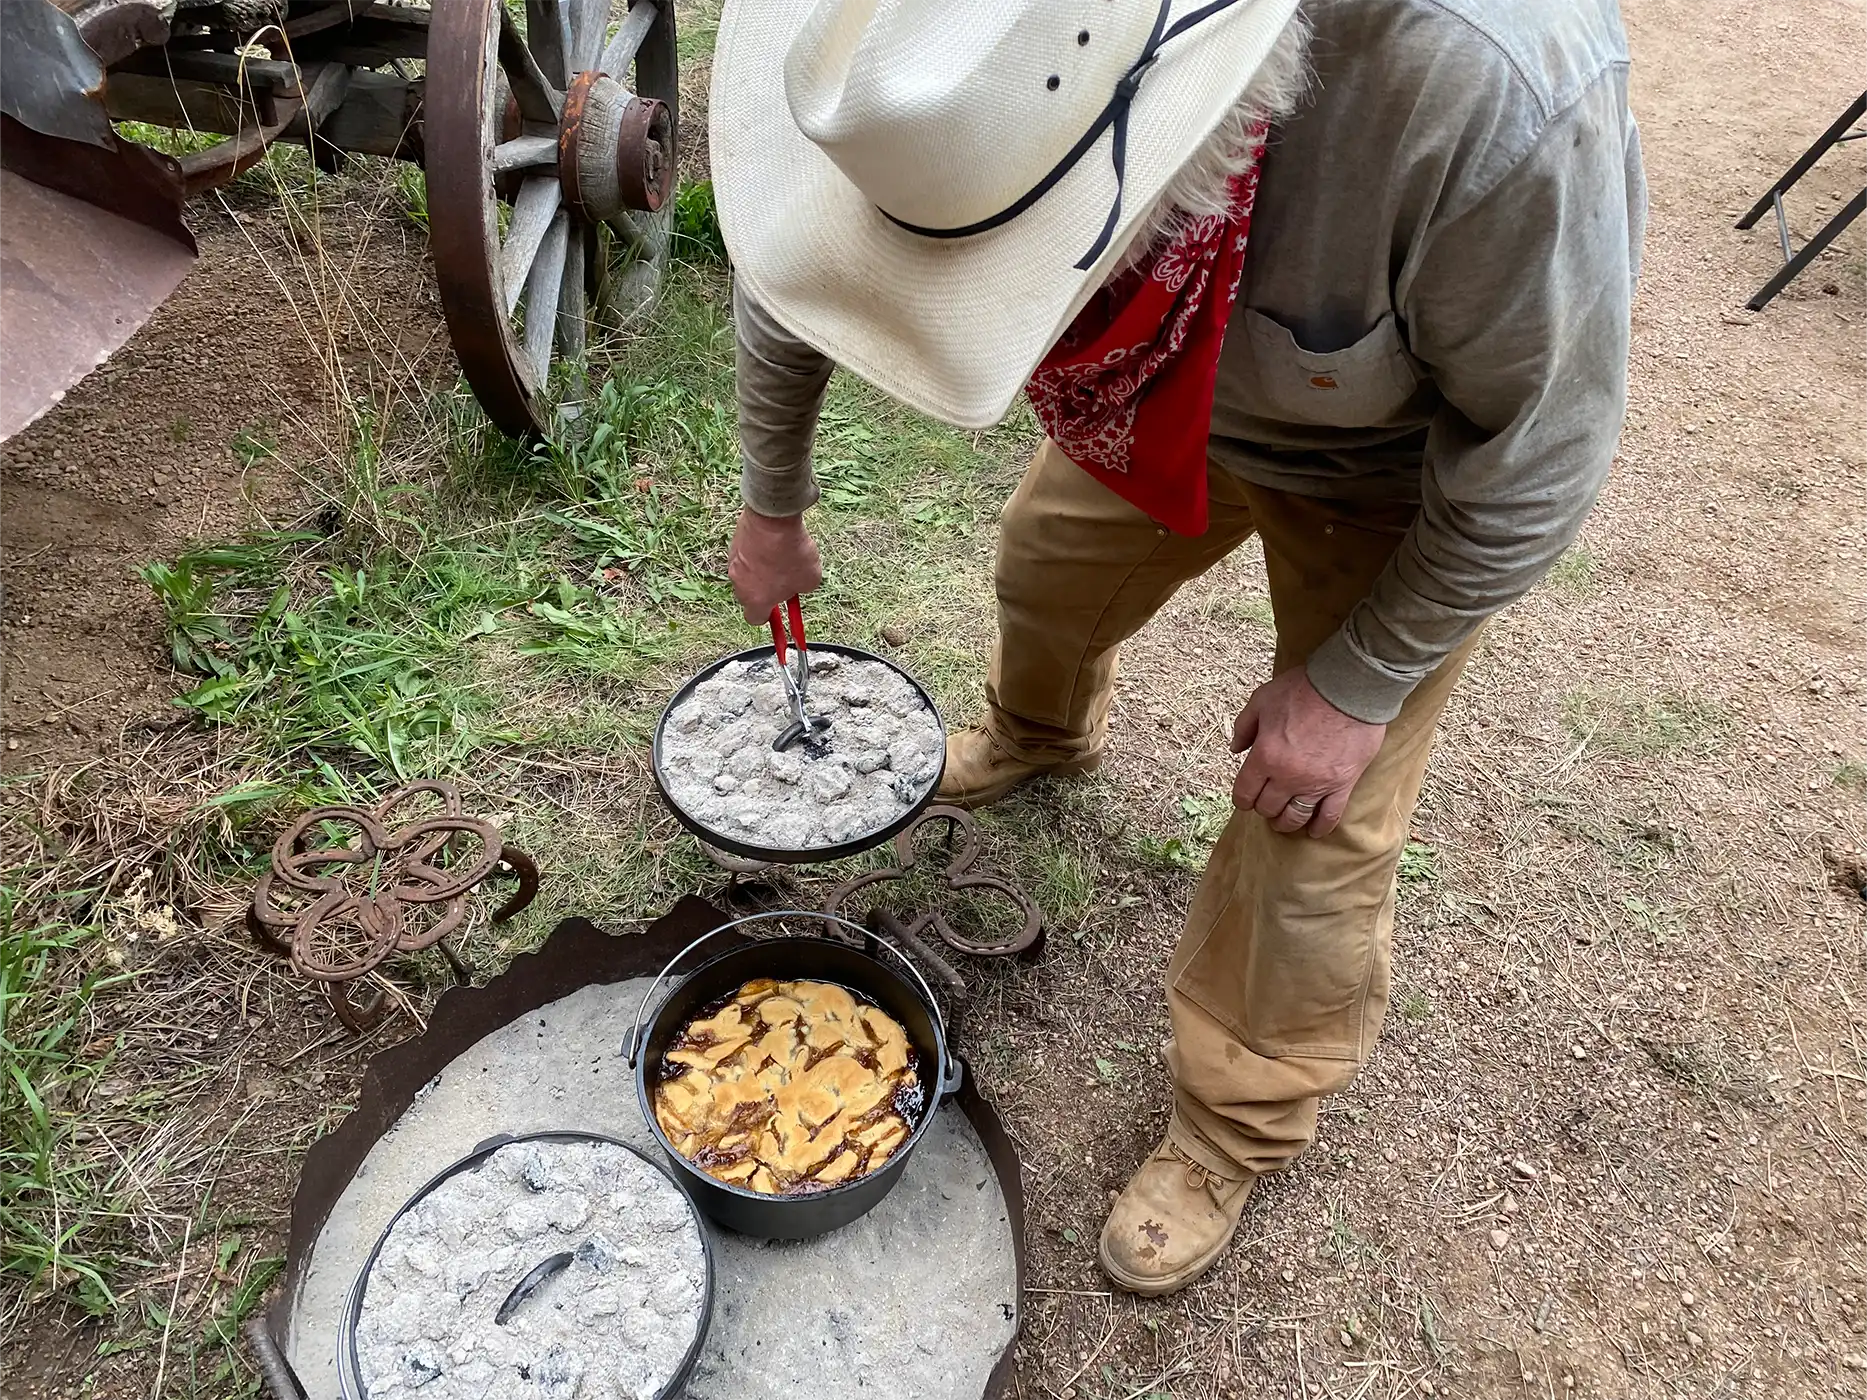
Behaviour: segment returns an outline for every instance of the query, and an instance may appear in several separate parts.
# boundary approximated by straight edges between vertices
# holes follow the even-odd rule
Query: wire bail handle
[[[835,925],[862,936],[865,950],[878,946],[886,949],[906,968],[921,991],[938,1028],[948,1063],[942,1066],[943,1084],[957,1085],[959,1070],[952,1047],[948,1040],[946,1019],[928,982],[906,953],[868,927],[839,915],[803,910],[776,910],[745,916],[720,925],[699,936],[674,955],[650,984],[639,1005],[635,1024],[629,1033],[626,1063],[632,1071],[637,1067],[648,1036],[648,1006],[655,993],[684,957],[718,935],[750,924],[788,918],[805,918]]]

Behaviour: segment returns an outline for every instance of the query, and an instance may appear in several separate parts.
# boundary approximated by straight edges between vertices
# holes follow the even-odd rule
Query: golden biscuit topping
[[[654,1097],[656,1120],[675,1149],[714,1178],[768,1194],[801,1194],[847,1183],[883,1165],[907,1139],[923,1101],[914,1052],[902,1027],[888,1014],[834,983],[757,980],[747,983],[726,1004],[691,1021],[665,1051]]]

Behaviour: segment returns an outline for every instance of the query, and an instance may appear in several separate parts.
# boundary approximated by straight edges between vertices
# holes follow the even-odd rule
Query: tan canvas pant
[[[1346,1087],[1369,1055],[1386,1010],[1395,876],[1439,716],[1476,637],[1412,692],[1356,787],[1339,827],[1327,838],[1278,834],[1256,813],[1234,813],[1209,860],[1166,976],[1173,1040],[1167,1051],[1177,1094],[1172,1136],[1187,1153],[1223,1175],[1282,1167],[1314,1139],[1319,1097]],[[1277,636],[1275,671],[1300,665],[1366,594],[1411,522],[1414,507],[1329,501],[1246,485],[1217,467],[1210,474],[1210,528],[1198,539],[1173,535],[1102,486],[1046,441],[1004,511],[996,570],[999,634],[988,682],[989,725],[1002,746],[1019,758],[1040,763],[1097,749],[1104,741],[1118,644],[1138,630],[1184,582],[1199,575],[1255,532],[1263,539]]]

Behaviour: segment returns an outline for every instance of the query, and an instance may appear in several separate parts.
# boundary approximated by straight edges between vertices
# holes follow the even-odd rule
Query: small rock
[[[1509,1230],[1502,1228],[1495,1228],[1489,1232],[1490,1243],[1494,1250],[1502,1252],[1510,1243],[1511,1235]]]
[[[905,645],[908,639],[908,635],[904,628],[891,624],[883,628],[881,632],[882,639],[887,645],[897,648]]]
[[[1540,1175],[1536,1166],[1523,1157],[1513,1159],[1511,1165],[1513,1173],[1522,1179],[1535,1180]]]
[[[1841,1362],[1844,1368],[1862,1371],[1867,1371],[1867,1353],[1862,1354],[1848,1354],[1843,1356]]]
[[[1704,1343],[1704,1338],[1694,1331],[1687,1330],[1685,1334],[1685,1338],[1689,1346],[1695,1349],[1701,1347]]]
[[[1294,1282],[1296,1276],[1294,1270],[1286,1268],[1282,1271],[1281,1276],[1284,1282],[1289,1283]]]
[[[1506,1192],[1501,1209],[1506,1216],[1514,1216],[1520,1208],[1520,1204],[1514,1194]]]
[[[1587,1050],[1582,1045],[1574,1045],[1572,1048],[1572,1055],[1577,1060],[1586,1060],[1588,1056]]]
[[[1390,1147],[1383,1150],[1383,1157],[1387,1162],[1392,1163],[1397,1160],[1397,1152]]]
[[[1344,1348],[1352,1348],[1354,1345],[1354,1338],[1351,1332],[1347,1330],[1342,1330],[1339,1335],[1340,1343]]]
[[[1689,1291],[1681,1292],[1680,1301],[1682,1305],[1688,1308],[1694,1306],[1696,1299],[1693,1293]]]
[[[5,746],[7,751],[17,751],[21,745],[17,739],[9,738],[6,742]]]

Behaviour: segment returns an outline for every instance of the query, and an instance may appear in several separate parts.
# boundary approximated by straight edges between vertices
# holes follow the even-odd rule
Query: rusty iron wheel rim
[[[664,103],[672,124],[678,81],[672,3],[612,9],[611,0],[529,0],[523,29],[499,0],[460,0],[433,10],[424,109],[430,236],[443,311],[462,371],[492,423],[509,436],[527,439],[547,433],[551,419],[550,370],[557,360],[581,365],[593,306],[604,309],[609,324],[634,320],[654,305],[665,269],[672,200],[654,214],[623,210],[601,225],[583,219],[559,182],[559,127],[567,91],[581,74],[601,68],[639,97]],[[516,103],[523,120],[517,136],[510,132],[509,106]],[[543,322],[529,315],[533,303],[552,309]],[[630,304],[619,317],[614,304],[626,290]]]

